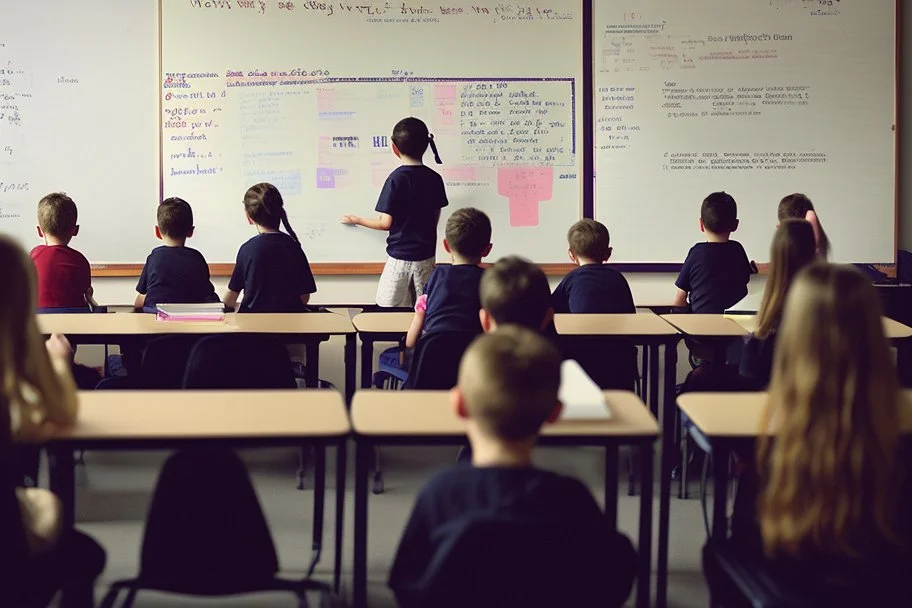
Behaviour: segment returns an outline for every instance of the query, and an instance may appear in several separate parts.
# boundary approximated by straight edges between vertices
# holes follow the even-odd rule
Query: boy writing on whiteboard
[[[376,219],[363,218],[356,215],[344,215],[340,220],[345,224],[389,232],[387,239],[387,259],[380,280],[376,297],[377,305],[387,307],[413,307],[418,297],[423,294],[436,262],[437,227],[441,209],[448,204],[444,183],[440,175],[424,165],[422,159],[430,144],[437,163],[441,163],[436,147],[425,123],[419,119],[410,117],[402,120],[395,125],[392,135],[392,150],[403,164],[393,171],[386,180],[375,209],[381,215]]]
[[[45,244],[36,246],[29,254],[35,265],[38,281],[38,308],[81,308],[96,305],[93,296],[90,265],[86,258],[79,252],[69,247],[70,240],[78,234],[79,227],[77,223],[78,212],[75,202],[64,193],[51,193],[41,199],[38,204],[38,236],[44,239]]]

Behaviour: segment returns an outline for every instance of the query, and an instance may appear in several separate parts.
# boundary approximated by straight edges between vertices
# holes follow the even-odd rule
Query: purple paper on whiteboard
[[[321,167],[316,168],[316,185],[318,189],[330,189],[335,188],[335,171],[333,168]]]

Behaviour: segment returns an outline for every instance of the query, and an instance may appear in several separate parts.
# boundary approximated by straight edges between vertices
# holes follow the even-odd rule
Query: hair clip
[[[442,161],[439,155],[437,147],[435,143],[433,134],[428,134],[428,141],[436,162],[438,164],[442,164]]]

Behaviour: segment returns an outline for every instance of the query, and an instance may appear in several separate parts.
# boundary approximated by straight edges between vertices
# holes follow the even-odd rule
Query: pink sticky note
[[[454,104],[457,96],[457,88],[455,84],[436,84],[434,87],[434,95],[439,105],[450,105]]]
[[[497,173],[498,193],[509,200],[510,226],[539,226],[539,202],[551,200],[553,191],[553,167],[500,167]]]

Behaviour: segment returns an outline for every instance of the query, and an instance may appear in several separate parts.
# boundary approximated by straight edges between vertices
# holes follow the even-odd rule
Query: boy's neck
[[[480,429],[470,421],[467,431],[472,449],[472,466],[482,467],[527,468],[532,466],[531,452],[536,442],[536,437],[518,441],[508,441],[492,437]]]
[[[259,234],[267,234],[278,233],[280,230],[267,227],[257,224],[255,225]]]
[[[185,247],[186,237],[180,238],[173,238],[162,234],[162,241],[165,246],[170,247]]]
[[[49,235],[45,232],[45,241],[47,246],[67,246],[70,241],[72,237],[68,237],[62,238]]]
[[[424,162],[420,159],[415,159],[404,154],[400,153],[399,157],[403,165],[408,166],[422,166]]]
[[[727,243],[730,239],[730,232],[722,233],[715,233],[705,229],[706,242],[713,243]]]
[[[478,266],[481,262],[481,258],[475,258],[463,256],[455,253],[451,253],[451,257],[452,265],[471,265]]]
[[[604,262],[577,256],[577,262],[579,267],[590,265],[600,265]]]

